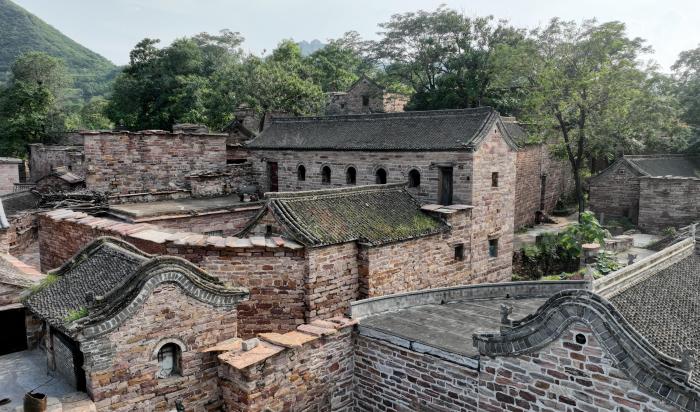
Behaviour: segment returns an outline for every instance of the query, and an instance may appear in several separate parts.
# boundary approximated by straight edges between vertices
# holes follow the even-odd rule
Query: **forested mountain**
[[[0,0],[0,82],[6,81],[10,67],[16,58],[24,52],[33,51],[41,51],[63,60],[74,80],[75,94],[86,100],[93,96],[105,94],[118,69],[112,62],[72,40],[53,27],[21,7],[9,0]]]

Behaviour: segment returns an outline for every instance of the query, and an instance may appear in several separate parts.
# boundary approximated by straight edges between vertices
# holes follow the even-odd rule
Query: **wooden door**
[[[278,192],[278,162],[268,162],[269,187],[269,192]]]
[[[441,167],[439,170],[439,180],[438,199],[440,204],[446,206],[452,204],[453,200],[453,167]]]

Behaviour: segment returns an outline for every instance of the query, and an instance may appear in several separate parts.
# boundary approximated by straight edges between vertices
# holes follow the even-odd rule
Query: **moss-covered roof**
[[[422,211],[419,204],[401,184],[392,185],[374,185],[349,188],[289,193],[276,193],[268,194],[268,210],[272,212],[278,222],[288,229],[287,235],[293,237],[305,245],[314,247],[356,241],[375,245],[379,245],[424,236],[448,230],[449,226],[443,221]]]

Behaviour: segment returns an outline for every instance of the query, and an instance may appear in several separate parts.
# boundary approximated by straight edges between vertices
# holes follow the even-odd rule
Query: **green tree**
[[[680,100],[684,110],[683,115],[683,119],[696,130],[696,134],[700,129],[700,47],[680,53],[679,57],[672,67],[675,73],[677,82],[677,95]]]
[[[239,94],[243,102],[261,114],[262,119],[269,113],[284,113],[292,115],[312,115],[321,113],[325,103],[325,97],[320,86],[314,82],[313,69],[302,56],[299,46],[292,41],[284,40],[266,59],[250,55],[245,61],[242,74],[243,78],[239,85],[241,89]]]
[[[0,89],[0,152],[4,155],[23,157],[26,153],[26,144],[44,141],[52,134],[64,130],[66,117],[62,100],[65,87],[70,84],[70,79],[61,60],[49,56],[44,53],[36,52],[29,52],[19,57],[12,65],[10,82],[4,89]]]
[[[218,35],[202,33],[192,38],[179,39],[161,50],[156,47],[158,40],[145,39],[138,43],[130,54],[130,63],[118,77],[115,82],[112,95],[106,109],[109,119],[116,124],[135,130],[146,129],[170,129],[174,123],[183,122],[202,123],[214,128],[222,128],[230,119],[235,97],[230,90],[223,88],[231,85],[223,79],[234,72],[230,68],[241,64],[240,44],[244,39],[237,33],[225,30]]]
[[[555,138],[568,159],[574,176],[579,212],[583,213],[586,208],[581,175],[587,158],[592,154],[608,154],[632,148],[636,144],[643,148],[647,142],[660,139],[666,133],[677,132],[679,127],[674,115],[674,102],[655,89],[662,82],[650,68],[639,67],[638,56],[649,51],[641,39],[627,37],[624,23],[612,22],[598,24],[594,19],[579,24],[553,19],[545,28],[534,30],[527,41],[521,42],[514,47],[500,46],[496,59],[501,70],[499,78],[505,87],[515,87],[525,90],[521,120],[532,125],[533,132],[545,138]]]
[[[369,60],[363,54],[363,43],[357,32],[348,32],[341,38],[332,40],[322,48],[309,55],[307,59],[308,63],[312,68],[315,81],[324,92],[345,91],[363,74],[369,74],[377,71]]]
[[[494,88],[493,83],[494,76],[492,60],[498,45],[517,45],[524,37],[524,32],[511,26],[504,20],[495,21],[493,16],[470,18],[454,10],[442,6],[433,12],[423,11],[394,15],[389,22],[380,24],[382,38],[371,47],[374,59],[385,66],[386,73],[411,87],[415,93],[409,106],[414,109],[464,108],[491,105],[505,113],[510,113],[515,109],[518,89]]]

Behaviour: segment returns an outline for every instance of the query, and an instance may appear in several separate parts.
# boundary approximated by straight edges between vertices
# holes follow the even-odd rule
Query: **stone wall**
[[[552,213],[559,198],[574,191],[574,183],[568,160],[554,158],[550,151],[550,146],[545,144],[536,144],[523,147],[517,152],[516,169],[515,202],[515,229],[535,223],[536,212],[542,210],[548,214]],[[543,175],[545,184],[544,199],[542,195]]]
[[[597,338],[587,326],[575,324],[559,338],[534,354],[492,358],[484,356],[480,357],[479,394],[479,411],[498,412],[506,410],[531,411],[554,410],[609,411],[638,410],[670,411],[676,409],[660,402],[653,396],[644,392],[614,365],[614,361],[602,348]],[[577,342],[586,340],[583,344]]]
[[[351,151],[292,151],[288,150],[270,151],[258,150],[253,153],[256,159],[252,163],[261,176],[260,180],[264,191],[269,191],[268,162],[278,162],[278,181],[279,191],[313,190],[353,186],[346,181],[347,168],[354,167],[356,171],[356,185],[376,184],[376,169],[383,168],[387,173],[387,183],[408,183],[408,173],[415,168],[420,174],[421,185],[417,188],[410,188],[411,192],[423,203],[436,203],[438,196],[439,165],[453,165],[453,204],[471,204],[471,168],[473,154],[468,152],[373,152]],[[331,184],[322,184],[321,169],[325,166],[331,167]],[[298,181],[297,169],[301,165],[305,166],[306,176],[304,181]]]
[[[355,242],[346,243],[308,250],[308,274],[305,280],[306,306],[306,321],[317,319],[326,319],[335,315],[344,315],[349,312],[350,302],[357,300],[359,291],[358,248]]]
[[[79,175],[84,175],[84,157],[82,145],[46,145],[39,143],[29,144],[30,152],[29,164],[30,170],[30,181],[35,183],[40,179],[51,174],[54,169],[58,167],[65,167],[70,171]]]
[[[601,174],[591,179],[589,186],[589,208],[596,214],[599,219],[604,215],[604,219],[611,218],[619,218],[624,217],[629,218],[632,223],[637,224],[640,211],[640,181],[637,173],[629,166],[627,162],[619,161]]]
[[[242,186],[251,186],[258,187],[260,179],[259,173],[250,162],[239,164],[230,164],[222,169],[195,172],[187,176],[190,186],[191,193],[193,197],[208,197],[228,195],[234,193]]]
[[[515,168],[516,160],[516,152],[510,148],[497,131],[485,139],[474,155],[472,184],[473,198],[471,237],[471,261],[473,273],[478,274],[480,281],[493,283],[511,279],[512,270],[514,210],[516,174]],[[497,239],[497,257],[489,256],[489,243],[490,239]],[[492,186],[493,173],[498,173],[498,183],[496,187]]]
[[[53,363],[53,370],[57,373],[68,383],[74,388],[77,388],[77,383],[73,353],[65,341],[70,339],[66,337],[59,337],[55,332],[51,334],[51,355]]]
[[[213,307],[187,295],[176,284],[166,283],[158,286],[135,314],[110,333],[81,342],[81,349],[86,354],[85,365],[88,391],[99,411],[175,410],[175,400],[181,400],[186,409],[196,411],[218,410],[221,406],[220,393],[217,381],[217,363],[215,354],[201,351],[224,340],[236,337],[236,310]],[[157,355],[163,344],[174,342],[181,348],[180,375],[157,379],[156,374],[159,369]]]
[[[136,193],[188,188],[188,183],[185,177],[194,171],[226,167],[226,135],[168,133],[160,131],[139,133],[117,132],[106,133],[96,132],[84,133],[85,143],[86,186],[90,190],[119,193]]]
[[[471,209],[466,209],[447,216],[448,222],[452,227],[450,232],[376,247],[363,247],[361,270],[361,298],[380,296],[432,288],[484,282],[486,279],[480,279],[476,268],[472,268],[471,263],[470,249]],[[458,244],[464,246],[464,258],[460,260],[455,258],[455,248]]]
[[[14,256],[19,256],[22,254],[37,241],[38,236],[37,223],[37,215],[33,212],[22,212],[9,218],[10,227],[6,229],[0,229],[0,252],[4,253],[8,253]]]
[[[220,355],[222,362],[219,371],[221,389],[226,411],[238,412],[289,411],[329,411],[348,412],[353,410],[353,340],[351,323],[341,324],[324,322],[301,326],[298,330],[284,335],[272,334],[261,335],[261,345],[248,353],[242,352]]]
[[[249,288],[250,294],[249,300],[239,303],[237,307],[239,315],[239,336],[247,338],[262,332],[284,332],[293,330],[299,325],[305,322],[305,286],[306,262],[303,250],[296,251],[279,249],[273,250],[263,248],[233,249],[171,245],[167,250],[167,254],[183,257],[194,263],[212,275],[217,277],[227,284]]]
[[[639,226],[642,230],[657,233],[669,227],[678,228],[700,221],[700,179],[694,178],[665,178],[639,177]]]
[[[479,371],[428,355],[422,354],[381,341],[363,336],[356,336],[354,358],[355,391],[354,389],[355,410],[364,411],[482,411],[478,407],[478,384]]]
[[[260,204],[242,207],[238,207],[231,211],[219,211],[210,213],[204,212],[194,215],[163,216],[162,218],[151,218],[145,219],[148,223],[164,229],[170,229],[203,234],[211,232],[221,231],[224,236],[232,236],[241,231],[249,222],[254,217],[259,213],[261,207]]]
[[[18,164],[13,162],[9,163],[3,163],[2,159],[0,159],[0,195],[11,193],[13,192],[15,183],[19,183],[19,171]]]
[[[403,112],[405,106],[411,97],[400,94],[387,92],[375,83],[364,78],[357,81],[347,92],[333,93],[330,94],[326,109],[326,114],[335,115],[373,113]]]

